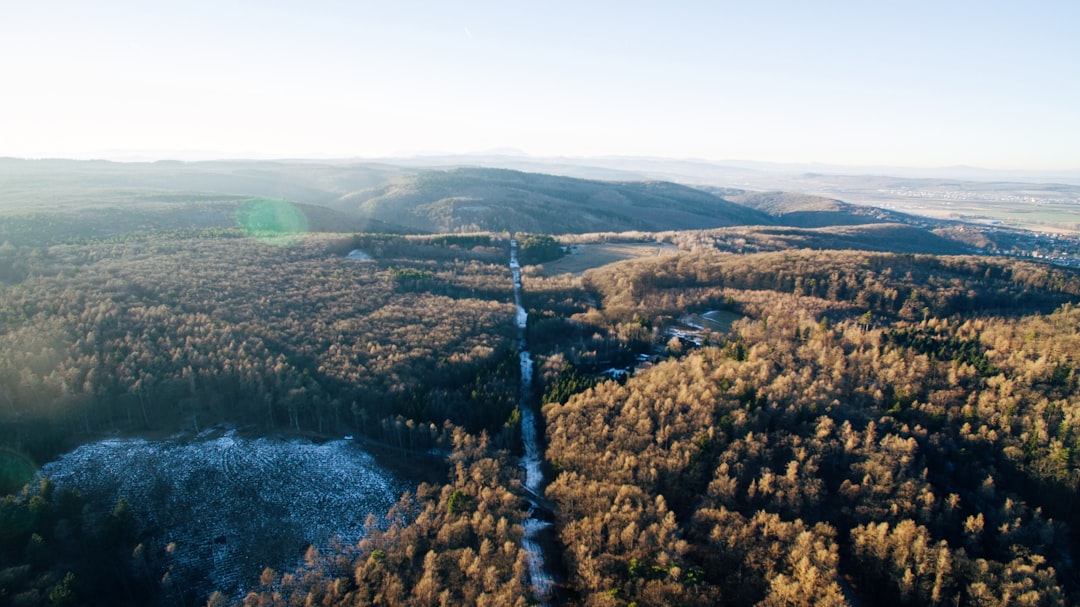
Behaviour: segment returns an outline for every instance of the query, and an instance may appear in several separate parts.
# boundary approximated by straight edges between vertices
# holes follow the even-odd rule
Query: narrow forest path
[[[527,553],[529,561],[528,566],[533,596],[544,606],[549,605],[554,587],[553,578],[547,569],[541,536],[552,524],[537,517],[544,507],[542,500],[544,485],[542,465],[543,459],[538,435],[536,413],[532,404],[533,368],[531,355],[527,347],[526,335],[527,313],[522,304],[522,287],[517,241],[511,235],[510,248],[510,268],[512,272],[514,298],[519,341],[519,355],[521,370],[521,385],[519,403],[521,415],[521,430],[524,452],[520,463],[525,473],[525,495],[530,505],[528,513],[523,521],[524,533],[523,545]]]

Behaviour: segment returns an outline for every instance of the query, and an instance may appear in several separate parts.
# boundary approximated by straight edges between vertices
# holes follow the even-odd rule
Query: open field
[[[1080,186],[1068,180],[1040,182],[1000,180],[1000,176],[990,174],[971,180],[940,178],[911,178],[879,175],[825,174],[814,172],[795,175],[761,174],[749,180],[726,181],[725,185],[743,188],[748,192],[733,195],[722,188],[706,188],[720,195],[737,198],[776,190],[783,191],[789,200],[796,193],[814,197],[818,196],[863,206],[868,206],[941,220],[957,220],[978,223],[1000,222],[1002,226],[1060,234],[1080,234]],[[759,204],[753,208],[771,211]],[[779,209],[785,213],[791,213],[792,209]],[[885,221],[899,221],[894,217]],[[798,208],[802,211],[815,209]]]
[[[727,310],[714,310],[701,314],[693,314],[682,319],[682,322],[691,326],[718,332],[726,332],[730,330],[733,323],[746,317],[741,314]]]
[[[1010,227],[1062,234],[1080,234],[1080,186],[1056,183],[971,182],[883,177],[831,176],[815,176],[798,182],[784,184],[794,190],[834,197],[848,202],[879,207],[939,219],[983,223],[999,222]]]
[[[595,268],[619,261],[637,258],[672,255],[678,252],[678,248],[670,244],[652,243],[598,243],[592,244],[573,245],[571,253],[558,260],[544,264],[544,273],[548,276],[565,273],[579,275],[589,269]]]
[[[1000,221],[1007,225],[1039,232],[1047,232],[1061,234],[1080,234],[1080,207],[1068,206],[1035,205],[1029,206],[1018,205],[1014,206],[1003,205],[999,207],[972,207],[971,213],[966,209],[954,210],[948,218],[971,222]]]
[[[870,203],[913,214],[944,220],[953,220],[979,224],[1000,225],[1034,231],[1061,234],[1080,234],[1080,205],[1064,204],[1035,204],[979,201],[973,200],[944,200],[938,199],[913,201],[905,200],[874,200]]]

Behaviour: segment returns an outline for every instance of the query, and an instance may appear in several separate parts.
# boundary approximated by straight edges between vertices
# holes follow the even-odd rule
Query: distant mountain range
[[[573,157],[548,157],[491,151],[471,154],[442,155],[436,154],[378,158],[378,162],[397,166],[428,167],[475,166],[511,169],[599,179],[657,179],[689,184],[737,183],[741,181],[756,182],[755,189],[762,189],[758,180],[812,176],[881,177],[979,182],[1058,183],[1080,186],[1080,167],[1070,170],[1000,170],[958,165],[954,166],[925,168],[877,165],[843,165],[819,163],[789,163],[737,160],[715,160],[627,156]],[[373,159],[350,159],[354,162],[371,162]]]
[[[933,252],[962,253],[980,248],[992,249],[1003,230],[964,232],[960,222],[845,202],[831,196],[734,186],[735,181],[693,186],[652,178],[629,178],[614,168],[599,170],[610,179],[602,180],[497,168],[445,166],[435,168],[372,163],[297,161],[242,161],[123,163],[95,161],[0,159],[0,240],[16,238],[33,215],[50,214],[60,241],[80,232],[91,238],[109,237],[135,230],[236,227],[237,209],[255,199],[271,198],[292,202],[307,216],[309,229],[320,231],[451,232],[476,231],[513,231],[556,234],[601,232],[699,230],[755,225],[769,237],[789,240],[792,246],[827,246],[910,251],[915,242]],[[978,196],[996,192],[1000,184],[952,182],[884,177],[802,176],[803,183],[843,184],[850,179],[868,191],[922,192],[934,187],[969,191]],[[1028,194],[1073,196],[1074,186],[1027,185]],[[816,233],[784,232],[781,228],[827,229]],[[894,237],[907,240],[902,249],[881,240]],[[688,166],[684,161],[669,161],[668,170]],[[527,157],[510,156],[523,164],[536,161]],[[577,166],[582,175],[597,169]]]

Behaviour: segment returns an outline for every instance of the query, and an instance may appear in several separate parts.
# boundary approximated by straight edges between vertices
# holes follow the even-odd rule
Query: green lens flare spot
[[[0,496],[16,493],[32,480],[37,470],[33,462],[26,456],[10,449],[0,448]]]
[[[287,245],[299,242],[308,231],[309,226],[307,217],[297,206],[282,200],[262,199],[245,202],[237,211],[235,217],[237,225],[247,236],[265,243],[275,245]]]

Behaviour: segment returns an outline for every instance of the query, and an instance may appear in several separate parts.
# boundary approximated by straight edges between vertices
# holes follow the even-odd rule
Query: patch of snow
[[[700,333],[671,328],[666,331],[665,335],[672,337],[676,337],[686,343],[690,343],[697,347],[703,347],[704,339]]]
[[[540,494],[543,477],[535,416],[532,408],[523,402],[520,408],[521,416],[522,439],[524,444],[524,453],[520,464],[526,473],[525,487],[536,494]],[[520,356],[523,392],[531,389],[532,377],[532,361],[529,352],[521,351]]]
[[[629,371],[626,369],[613,368],[609,368],[601,372],[601,375],[604,375],[616,380],[625,377],[629,375]]]
[[[698,331],[702,331],[705,330],[705,327],[695,322],[694,321],[694,316],[687,316],[680,319],[681,323]]]
[[[542,549],[537,538],[546,528],[551,527],[551,523],[530,517],[523,520],[524,535],[522,543],[528,557],[529,565],[529,575],[533,593],[536,598],[544,604],[551,598],[554,581],[545,569]]]
[[[127,498],[142,528],[152,530],[159,549],[173,542],[176,546],[167,559],[171,583],[227,592],[242,592],[245,585],[253,585],[264,567],[287,568],[295,565],[308,545],[328,546],[336,536],[347,546],[354,545],[364,534],[367,514],[383,517],[402,492],[409,489],[352,441],[342,440],[319,444],[263,438],[246,439],[229,432],[217,438],[183,442],[171,440],[113,439],[85,445],[43,466],[40,474],[51,477],[58,487],[76,487],[87,496],[87,510],[102,516],[111,512],[120,498]]]

